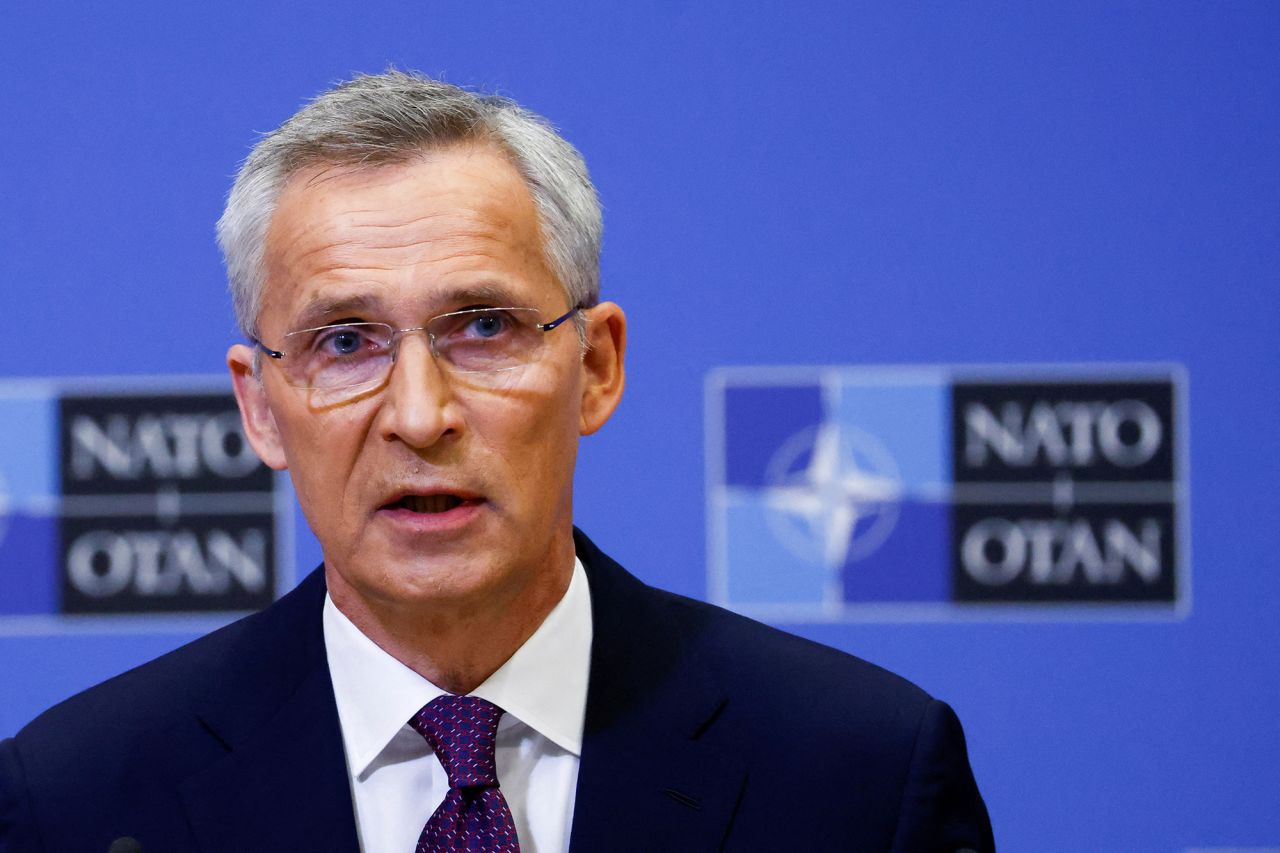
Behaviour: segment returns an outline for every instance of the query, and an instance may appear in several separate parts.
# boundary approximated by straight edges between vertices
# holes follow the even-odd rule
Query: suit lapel
[[[578,554],[588,571],[593,611],[593,647],[585,726],[570,847],[574,850],[717,850],[724,841],[747,776],[741,758],[701,740],[728,701],[714,674],[714,668],[698,656],[696,629],[681,620],[683,608],[662,601],[662,595],[633,578],[578,533]]]
[[[682,620],[683,609],[631,576],[577,532],[577,550],[588,572],[593,612],[593,646],[584,735],[570,845],[572,850],[716,850],[722,846],[747,777],[743,758],[702,740],[729,700],[715,677],[715,667],[698,655],[697,627]],[[183,782],[179,791],[199,847],[209,851],[270,849],[352,851],[358,844],[339,722],[325,655],[321,619],[324,585],[318,571],[269,611],[251,619],[233,659],[247,661],[206,702],[199,715],[204,727],[227,749],[225,756]]]
[[[317,572],[276,606],[273,615],[248,626],[237,650],[246,662],[198,712],[204,727],[227,748],[227,754],[180,785],[180,794],[200,849],[211,851],[274,849],[318,851],[350,851],[359,849],[338,717],[324,649],[321,615],[324,586]]]

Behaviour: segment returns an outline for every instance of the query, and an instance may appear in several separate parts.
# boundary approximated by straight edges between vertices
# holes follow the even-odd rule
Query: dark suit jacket
[[[576,851],[912,851],[993,850],[987,814],[970,770],[961,728],[952,710],[908,682],[857,658],[783,633],[711,606],[646,587],[578,534],[577,547],[589,578],[594,620],[591,672],[571,846]],[[146,853],[276,851],[354,851],[357,843],[341,738],[322,637],[323,574],[318,570],[273,606],[55,706],[0,746],[0,853],[100,853],[123,835],[136,838]]]

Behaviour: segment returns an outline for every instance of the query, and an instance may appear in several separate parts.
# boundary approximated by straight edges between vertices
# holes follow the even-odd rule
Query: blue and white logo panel
[[[244,435],[236,405],[223,380],[207,377],[97,378],[82,380],[8,380],[0,384],[0,632],[58,631],[84,623],[85,617],[129,617],[143,629],[158,614],[230,615],[263,607],[292,582],[292,494],[287,485],[257,460]]]
[[[973,612],[974,605],[1128,603],[1168,607],[1179,600],[1177,493],[1173,472],[1175,426],[1173,380],[1168,374],[1121,381],[1063,372],[935,368],[813,368],[721,369],[709,375],[707,387],[709,582],[715,602],[765,618],[814,620],[945,618]]]

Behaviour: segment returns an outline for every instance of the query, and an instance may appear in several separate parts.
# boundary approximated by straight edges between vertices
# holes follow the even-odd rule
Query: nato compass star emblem
[[[1074,366],[1031,369],[939,366],[717,368],[706,381],[708,596],[713,602],[766,621],[797,622],[965,620],[1044,604],[1099,612],[1133,604],[1157,613],[1185,611],[1185,484],[1180,476],[1180,370],[1174,366],[1135,366],[1088,372]]]
[[[949,593],[949,387],[930,374],[876,374],[844,368],[722,368],[708,375],[708,591],[712,601],[765,620],[828,621],[884,618],[888,608],[945,602]]]
[[[840,572],[848,563],[870,555],[887,539],[897,522],[901,487],[897,466],[887,449],[874,435],[834,421],[800,431],[783,444],[771,460],[765,477],[772,483],[763,490],[764,503],[772,511],[766,516],[777,538],[800,558],[817,559],[832,572],[832,582],[838,582]]]

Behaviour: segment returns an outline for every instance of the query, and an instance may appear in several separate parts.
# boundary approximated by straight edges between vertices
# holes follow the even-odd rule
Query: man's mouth
[[[430,494],[407,494],[389,502],[382,507],[383,510],[401,510],[422,515],[436,515],[446,513],[461,507],[478,505],[483,501],[480,497],[467,493],[462,494],[450,493],[434,493]]]
[[[415,513],[426,514],[436,514],[446,512],[459,506],[465,502],[463,498],[452,494],[432,494],[430,495],[407,495],[387,505],[387,508],[408,510]]]

